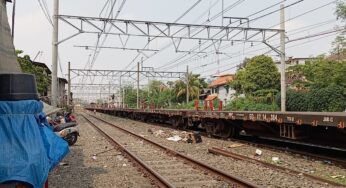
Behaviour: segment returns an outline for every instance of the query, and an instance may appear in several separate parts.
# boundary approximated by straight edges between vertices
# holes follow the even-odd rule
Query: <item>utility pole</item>
[[[189,101],[189,66],[187,65],[186,80],[186,102],[188,105]]]
[[[122,97],[122,108],[125,108],[125,90],[123,87],[122,92],[123,96]]]
[[[137,109],[139,109],[139,78],[140,66],[140,62],[138,62],[137,67]],[[143,62],[143,57],[142,60]]]
[[[282,30],[280,34],[280,46],[281,55],[280,53],[281,63],[281,111],[284,112],[286,111],[286,78],[285,73],[286,69],[285,54],[285,13],[284,6],[285,5],[281,4],[280,19],[280,29]]]
[[[13,4],[12,17],[12,34],[11,32],[12,36],[12,40],[14,43],[14,36],[15,24],[15,20],[16,6],[16,0],[13,0]]]
[[[224,0],[222,0],[222,20],[221,23],[223,27],[224,24]]]
[[[122,83],[121,76],[120,74],[119,81],[119,93],[120,97],[118,98],[121,100],[118,101],[119,103],[118,102],[119,106],[122,106],[123,102],[124,98],[123,100],[122,87]]]
[[[68,87],[67,91],[68,89],[67,94],[67,103],[68,107],[70,105],[72,105],[71,102],[71,81],[70,72],[71,68],[70,66],[70,62],[68,62]]]
[[[51,102],[52,106],[57,107],[57,72],[58,52],[58,30],[59,26],[58,25],[59,5],[59,0],[54,0],[53,13],[53,27],[52,46],[52,71],[51,90]]]

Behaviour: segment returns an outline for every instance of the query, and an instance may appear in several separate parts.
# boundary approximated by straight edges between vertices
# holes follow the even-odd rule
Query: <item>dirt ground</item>
[[[153,187],[148,179],[142,176],[142,174],[127,161],[127,159],[122,156],[120,152],[116,151],[112,146],[81,117],[78,118],[80,132],[80,136],[76,144],[70,148],[70,152],[60,165],[55,168],[49,175],[49,188],[74,188],[97,187],[117,187],[121,188],[126,187]]]

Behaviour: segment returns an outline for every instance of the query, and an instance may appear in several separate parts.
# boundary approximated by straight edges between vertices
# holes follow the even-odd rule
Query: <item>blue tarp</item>
[[[0,184],[9,181],[19,181],[31,184],[33,187],[42,188],[48,176],[49,171],[53,169],[69,151],[67,142],[59,137],[47,126],[45,118],[42,112],[43,106],[42,102],[33,100],[27,100],[23,101],[0,101]]]

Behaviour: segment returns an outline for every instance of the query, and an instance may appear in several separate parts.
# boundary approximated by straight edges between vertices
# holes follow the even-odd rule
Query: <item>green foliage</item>
[[[289,68],[289,74],[295,75],[300,78],[297,83],[292,83],[295,85],[300,84],[302,87],[307,88],[311,87],[316,88],[322,88],[332,84],[338,85],[346,88],[346,62],[331,61],[324,59],[316,59],[318,60],[308,62],[304,65],[299,65],[293,66]]]
[[[293,82],[292,86],[298,89],[298,91],[289,90],[287,93],[287,110],[292,111],[330,111],[328,112],[344,111],[346,107],[346,100],[345,96],[346,92],[346,62],[334,61],[330,61],[322,58],[316,59],[318,60],[308,62],[304,65],[297,65],[289,68],[289,76],[293,77],[297,80]]]
[[[171,105],[173,106],[169,106],[169,108],[174,109],[195,109],[195,106],[194,101],[190,101],[190,102],[186,104],[187,103],[175,103]]]
[[[259,55],[261,56],[256,56],[250,59],[245,59],[242,68],[238,71],[236,75],[236,79],[232,82],[230,84],[231,87],[236,90],[236,95],[245,94],[245,98],[237,98],[233,100],[230,104],[226,106],[226,110],[242,110],[265,111],[273,111],[279,109],[275,102],[275,95],[279,92],[280,84],[280,74],[272,58],[264,55]]]
[[[239,70],[236,75],[236,79],[231,83],[231,87],[235,89],[239,93],[243,93],[247,96],[251,96],[255,95],[257,91],[262,90],[278,90],[280,87],[280,75],[276,66],[271,57],[263,55],[259,55],[261,56],[256,56],[247,61],[245,68]]]
[[[199,74],[195,74],[189,73],[188,77],[189,83],[189,100],[198,98],[200,90],[201,89],[206,88],[208,84],[204,81],[206,80],[202,78],[201,79]],[[186,99],[186,93],[187,95],[186,88],[186,78],[183,80],[178,80],[175,82],[173,91],[175,94],[176,101],[180,103],[184,102]]]
[[[136,108],[137,106],[137,91],[130,86],[126,86],[124,89],[124,103],[130,108]]]
[[[309,111],[318,111],[335,112],[344,111],[346,108],[346,99],[345,88],[340,86],[334,85],[329,85],[329,86],[322,88],[315,88],[311,90],[309,97]]]
[[[276,111],[280,110],[279,106],[278,105],[274,103],[270,104],[256,101],[250,97],[251,98],[238,98],[234,100],[225,107],[225,110],[236,111]]]
[[[309,111],[309,102],[310,95],[309,97],[309,92],[304,91],[300,91],[288,90],[286,95],[287,103],[286,101],[288,111]],[[279,96],[278,99],[278,104],[282,103],[281,102]]]
[[[346,110],[346,95],[343,87],[335,85],[330,85],[322,88],[314,88],[309,91],[299,91],[289,90],[287,93],[287,111],[306,111],[329,112],[338,112]]]
[[[18,56],[24,52],[19,50],[18,50],[16,51],[17,57],[17,59],[19,63],[23,73],[26,73],[35,75],[37,84],[37,89],[39,93],[41,93],[46,92],[48,87],[49,87],[51,80],[51,78],[44,73],[44,68],[36,66],[33,65],[28,55],[24,55],[23,57]]]
[[[333,54],[340,54],[341,51],[342,53],[346,46],[346,40],[344,36],[344,31],[341,35],[337,36],[332,44],[333,48],[331,52]],[[338,1],[337,6],[335,12],[337,19],[341,19],[341,20],[345,25],[346,19],[346,6],[345,2],[341,1]]]
[[[337,4],[337,6],[335,12],[335,13],[337,17],[337,19],[341,19],[342,21],[346,21],[346,5],[343,1],[339,1]]]
[[[174,96],[172,92],[172,89],[167,86],[162,82],[161,81],[153,80],[149,85],[149,92],[150,90],[149,96],[147,100],[150,103],[148,104],[153,104],[157,107],[165,107],[169,106]]]

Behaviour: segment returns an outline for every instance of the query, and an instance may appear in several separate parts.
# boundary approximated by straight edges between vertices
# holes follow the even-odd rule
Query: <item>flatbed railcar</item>
[[[190,110],[151,109],[110,108],[96,107],[86,107],[87,110],[123,117],[149,122],[168,123],[175,127],[188,128],[194,129],[195,128],[204,129],[210,135],[225,138],[234,137],[241,135],[253,136],[291,140],[335,147],[346,149],[346,131],[345,127],[346,117],[346,112],[331,113],[325,112],[279,112],[257,111],[212,111]]]

